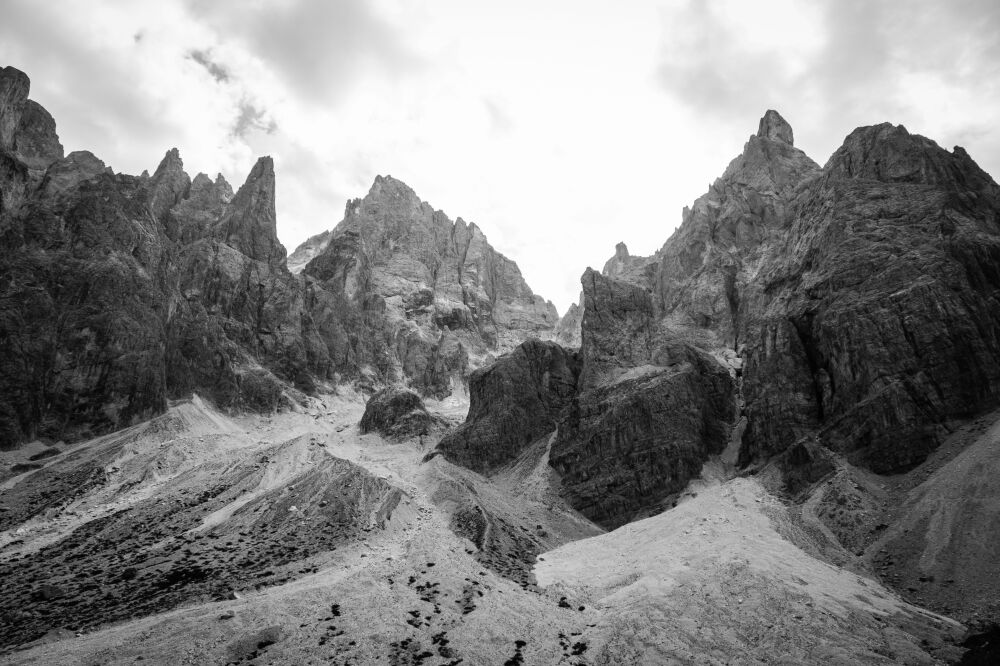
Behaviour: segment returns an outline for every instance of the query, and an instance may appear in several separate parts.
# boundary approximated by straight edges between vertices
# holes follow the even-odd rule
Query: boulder
[[[470,381],[470,407],[466,421],[442,439],[436,448],[450,461],[482,473],[487,474],[514,460],[533,442],[555,430],[560,414],[575,395],[581,367],[580,355],[553,342],[534,340],[527,341],[494,363],[473,372]]]
[[[420,436],[429,434],[440,421],[428,413],[419,395],[412,391],[398,387],[388,387],[374,394],[368,401],[360,423],[360,429],[362,433],[376,432],[387,437],[398,439]]]

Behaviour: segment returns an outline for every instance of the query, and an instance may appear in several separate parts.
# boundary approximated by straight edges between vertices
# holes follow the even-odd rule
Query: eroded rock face
[[[374,394],[368,401],[360,423],[362,433],[377,432],[387,437],[397,439],[427,435],[438,424],[438,420],[429,414],[419,395],[409,390],[398,387],[388,387]]]
[[[264,262],[273,267],[284,267],[286,252],[283,245],[277,240],[275,202],[275,179],[273,161],[270,157],[261,157],[254,166],[245,183],[236,194],[216,225],[214,231],[214,236],[253,260]]]
[[[729,370],[713,357],[659,324],[659,314],[649,290],[603,276],[589,269],[584,275],[582,344],[578,353],[551,342],[529,341],[494,364],[473,373],[470,388],[471,404],[467,422],[441,440],[438,449],[451,461],[488,475],[515,458],[531,443],[557,429],[548,462],[561,476],[565,495],[574,508],[604,527],[616,527],[654,509],[698,474],[705,459],[725,449],[737,418],[735,381]]]
[[[728,369],[707,353],[659,325],[659,315],[650,292],[639,286],[611,279],[588,269],[583,278],[585,311],[582,328],[580,391],[563,413],[549,463],[560,473],[569,501],[586,516],[606,527],[616,527],[659,505],[669,495],[679,491],[700,472],[703,461],[726,448],[736,417],[734,380]]]
[[[348,202],[344,220],[333,230],[322,252],[303,269],[303,274],[328,295],[317,294],[318,319],[327,339],[338,341],[331,345],[331,356],[353,358],[358,371],[391,382],[407,377],[422,393],[442,397],[449,394],[455,381],[461,381],[468,371],[530,337],[550,335],[558,319],[554,306],[530,291],[515,263],[495,251],[475,224],[452,220],[423,201],[400,180],[379,176],[365,198]],[[375,334],[367,339],[353,339],[346,322],[361,321]]]
[[[78,439],[117,429],[161,412],[169,399],[198,390],[226,408],[269,410],[284,403],[287,384],[311,390],[313,376],[325,377],[330,367],[324,346],[313,340],[303,286],[283,267],[284,253],[274,234],[274,181],[269,160],[261,160],[235,198],[222,178],[213,183],[201,175],[192,183],[176,150],[169,151],[151,178],[116,174],[90,152],[75,152],[64,158],[50,118],[27,102],[27,76],[3,69],[3,140],[0,163],[13,166],[0,177],[4,203],[0,213],[0,234],[8,251],[0,259],[0,346],[0,445],[10,446],[29,438]]]
[[[478,228],[433,211],[398,180],[379,178],[368,197],[350,204],[346,220],[314,248],[321,251],[304,278],[291,274],[276,229],[274,167],[270,157],[261,157],[236,193],[223,177],[187,176],[178,150],[170,149],[152,175],[117,175],[93,154],[81,150],[64,157],[51,117],[27,98],[30,83],[23,73],[8,67],[0,71],[0,238],[6,251],[0,260],[0,446],[10,446],[30,438],[79,439],[123,427],[164,410],[167,399],[199,392],[223,408],[270,411],[315,390],[317,383],[354,380],[367,390],[405,381],[432,395],[445,395],[474,368],[532,335],[550,334],[556,320],[554,307],[530,291],[513,262],[493,251]]]
[[[578,303],[572,303],[568,308],[566,312],[559,320],[554,331],[553,339],[560,344],[567,347],[579,348],[581,344],[581,329],[583,314],[583,296],[582,292]]]
[[[686,362],[672,368],[655,369],[583,392],[573,402],[559,425],[559,432],[551,451],[550,464],[560,473],[567,498],[576,509],[595,522],[610,529],[662,509],[661,501],[683,490],[690,480],[697,477],[708,455],[721,453],[727,444],[733,420],[732,383],[728,374],[708,357],[702,364]]]
[[[555,430],[560,414],[576,394],[581,365],[580,355],[553,342],[529,340],[493,364],[475,371],[470,378],[470,407],[466,422],[440,440],[438,448],[450,461],[482,473],[488,473],[516,459],[521,452],[539,438]]]
[[[294,274],[299,274],[309,262],[325,250],[332,235],[332,230],[326,230],[309,238],[297,247],[287,258],[287,267]]]
[[[662,338],[679,337],[728,360],[738,374],[735,407],[742,406],[741,425],[733,431],[740,465],[778,470],[787,492],[822,499],[845,488],[850,491],[822,514],[846,553],[873,557],[882,572],[895,571],[888,582],[947,603],[949,613],[995,617],[996,609],[973,565],[956,568],[953,563],[995,561],[998,549],[990,526],[975,530],[976,546],[962,546],[962,535],[934,532],[944,504],[926,497],[950,488],[946,525],[984,524],[990,511],[988,493],[969,504],[954,494],[972,468],[961,468],[960,478],[927,483],[927,496],[914,492],[888,500],[886,487],[868,472],[899,474],[911,469],[923,479],[940,464],[937,448],[955,425],[1000,403],[1000,189],[960,147],[950,152],[902,127],[885,124],[854,130],[822,169],[793,147],[791,129],[778,114],[769,111],[739,157],[684,216],[683,224],[653,257],[633,258],[620,245],[604,274],[627,283],[626,287],[595,280],[590,292],[606,295],[619,305],[607,309],[606,336],[588,337],[588,324],[601,318],[600,303],[586,300],[583,330],[584,382],[615,380],[617,358],[630,367]],[[622,459],[604,454],[614,435],[598,434],[598,444],[588,450],[567,419],[550,456],[578,504],[616,520],[613,487],[601,483]],[[580,410],[598,425],[603,390],[580,394]],[[612,401],[628,413],[648,394],[631,385]],[[683,449],[648,458],[646,465],[692,463]],[[866,492],[841,483],[845,468],[853,470],[871,486]],[[659,426],[655,418],[628,416],[641,437]],[[705,395],[686,396],[683,409],[707,405]],[[581,417],[579,433],[600,432]],[[564,447],[581,452],[576,459],[564,460]],[[679,408],[659,403],[655,414]],[[875,499],[866,505],[862,498],[869,491]],[[893,501],[911,505],[890,510]]]
[[[948,419],[970,415],[1000,400],[1000,358],[997,354],[1000,276],[1000,201],[996,184],[959,147],[951,154],[929,140],[888,124],[854,130],[822,170],[792,145],[792,130],[776,112],[768,111],[742,153],[684,216],[684,222],[639,275],[624,269],[620,248],[606,272],[645,288],[650,274],[660,325],[681,332],[709,348],[729,347],[743,356],[747,427],[740,459],[743,464],[782,452],[804,437],[818,436],[821,445],[845,454],[850,461],[884,473],[918,464],[938,443]]]

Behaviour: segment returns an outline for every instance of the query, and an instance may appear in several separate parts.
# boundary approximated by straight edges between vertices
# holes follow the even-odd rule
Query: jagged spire
[[[217,226],[216,235],[232,247],[255,259],[267,262],[275,266],[284,264],[287,252],[276,236],[275,179],[273,160],[270,156],[259,158],[244,183],[233,198],[229,209]]]
[[[785,143],[789,145],[794,145],[793,130],[789,124],[777,111],[768,109],[760,121],[757,136]]]
[[[149,206],[155,217],[161,221],[165,220],[166,215],[169,210],[186,196],[191,184],[190,178],[183,168],[183,163],[177,148],[171,148],[166,153],[151,178]]]

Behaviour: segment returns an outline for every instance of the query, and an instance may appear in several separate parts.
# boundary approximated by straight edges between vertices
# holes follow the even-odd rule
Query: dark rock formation
[[[918,463],[937,445],[949,419],[968,416],[1000,400],[1000,221],[1000,189],[959,147],[951,154],[930,141],[887,124],[855,130],[822,170],[792,145],[792,130],[777,113],[768,111],[742,153],[685,215],[682,225],[655,256],[625,264],[620,249],[606,271],[641,287],[652,286],[662,325],[701,341],[704,346],[737,349],[745,361],[743,387],[748,425],[740,458],[742,465],[783,451],[804,437],[816,435],[821,445],[847,455],[849,460],[880,472],[904,469]]]
[[[878,570],[912,599],[959,617],[998,618],[994,589],[982,585],[998,555],[994,501],[981,482],[990,467],[973,447],[937,472],[946,435],[965,420],[1000,405],[1000,187],[959,147],[948,153],[932,141],[888,124],[855,129],[822,169],[792,145],[792,131],[776,112],[768,112],[738,158],[684,216],[682,225],[653,257],[634,258],[620,245],[604,272],[628,285],[595,283],[587,295],[583,328],[584,383],[617,381],[621,366],[635,366],[664,339],[679,338],[727,359],[738,378],[735,405],[744,407],[734,438],[740,465],[779,471],[785,490],[816,503],[841,557],[871,557]],[[601,487],[602,476],[622,458],[607,454],[607,435],[589,450],[581,442],[589,433],[584,418],[576,432],[570,419],[563,423],[550,457],[579,506],[613,521],[620,486]],[[595,337],[588,331],[604,313],[590,292],[614,301],[600,327],[609,334]],[[650,455],[646,465],[684,462],[683,452],[668,451],[665,459]],[[641,403],[640,387],[629,387],[618,399],[626,404]],[[577,400],[588,416],[594,408],[598,387]],[[680,410],[705,407],[704,395],[692,395]],[[647,417],[635,429],[648,436],[657,424]],[[871,472],[893,474],[891,483],[878,481]],[[653,501],[660,495],[643,491],[637,498]],[[927,480],[908,494],[898,489]],[[566,459],[565,451],[581,450],[579,457]],[[858,483],[844,482],[853,472]]]
[[[530,291],[515,263],[493,250],[476,224],[468,224],[460,218],[454,223],[442,212],[421,201],[407,185],[390,177],[378,177],[366,198],[348,202],[344,220],[332,231],[324,250],[302,270],[311,284],[329,295],[315,293],[318,324],[334,358],[351,358],[358,369],[390,384],[407,376],[422,393],[442,397],[450,393],[452,384],[496,354],[508,351],[526,338],[550,333],[557,321],[555,307]],[[375,334],[361,340],[343,322],[361,322]]]
[[[263,156],[257,161],[245,183],[236,194],[215,227],[215,236],[251,259],[264,262],[273,267],[284,266],[286,255],[285,249],[277,239],[275,203],[275,178],[272,158]]]
[[[658,314],[650,293],[641,287],[607,278],[589,269],[584,276],[582,344],[579,352],[567,350],[552,342],[529,341],[492,365],[474,372],[470,384],[470,411],[465,423],[442,440],[437,448],[451,461],[487,474],[516,458],[529,444],[559,427],[550,455],[550,465],[562,475],[563,487],[572,506],[604,527],[615,527],[654,507],[697,475],[708,456],[726,448],[735,419],[735,383],[728,369],[713,357],[669,331],[658,328]]]
[[[167,399],[199,392],[226,409],[273,410],[324,382],[354,379],[369,389],[406,380],[430,395],[448,395],[455,380],[531,335],[549,334],[556,321],[554,308],[529,290],[515,264],[494,251],[474,224],[454,223],[422,202],[402,182],[378,178],[366,200],[352,202],[344,222],[327,235],[334,240],[313,262],[305,278],[290,273],[276,231],[274,168],[270,157],[260,158],[236,195],[224,178],[188,177],[177,149],[169,150],[151,177],[116,174],[90,152],[74,152],[64,158],[51,116],[28,98],[29,78],[13,68],[0,69],[0,238],[6,251],[0,258],[0,446],[10,446],[30,438],[76,439],[120,428],[164,410]]]
[[[550,463],[561,475],[567,498],[575,508],[592,520],[609,529],[633,520],[647,510],[655,510],[663,499],[682,490],[692,478],[697,477],[708,455],[721,453],[728,441],[733,418],[732,383],[727,372],[711,358],[705,358],[701,364],[683,362],[674,367],[624,376],[614,383],[586,391],[573,401],[559,427],[558,435],[550,455]]]
[[[151,178],[115,174],[91,153],[75,152],[63,159],[48,114],[26,114],[27,77],[7,67],[2,125],[12,128],[0,153],[0,161],[16,166],[0,179],[5,204],[0,214],[0,235],[7,251],[0,259],[0,431],[0,443],[6,447],[28,438],[76,439],[123,427],[164,410],[167,398],[201,391],[226,408],[273,409],[284,402],[285,382],[311,389],[310,372],[322,376],[329,365],[322,344],[311,347],[302,286],[283,267],[284,252],[274,234],[274,181],[269,160],[261,160],[235,199],[225,180],[189,179],[176,149],[169,151]],[[39,171],[41,155],[50,161]]]
[[[514,460],[531,443],[555,429],[560,413],[575,396],[581,367],[579,355],[552,342],[529,340],[491,365],[475,371],[470,378],[470,407],[466,422],[441,440],[437,448],[451,461],[482,473],[488,473]]]
[[[639,286],[607,278],[590,269],[583,276],[585,310],[582,331],[580,392],[563,415],[549,461],[562,476],[564,487],[573,506],[602,526],[615,527],[656,506],[664,498],[679,491],[699,472],[708,455],[720,453],[726,446],[735,417],[735,384],[726,366],[668,330],[658,328],[658,315],[650,293]]]
[[[438,420],[428,413],[419,395],[409,390],[397,387],[388,387],[374,394],[368,401],[360,423],[360,428],[362,433],[377,432],[390,438],[403,438],[427,435],[438,424]]]

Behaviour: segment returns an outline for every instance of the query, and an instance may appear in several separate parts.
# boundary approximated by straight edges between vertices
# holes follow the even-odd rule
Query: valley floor
[[[727,479],[714,462],[671,511],[605,533],[566,506],[558,495],[558,480],[548,465],[547,437],[490,480],[427,454],[437,438],[394,443],[357,429],[364,406],[361,396],[347,394],[319,399],[307,409],[264,417],[225,417],[197,399],[179,404],[157,420],[31,461],[39,447],[4,454],[4,464],[42,465],[0,480],[0,566],[6,599],[0,602],[0,662],[12,664],[672,664],[928,664],[957,659],[962,625],[904,602],[874,579],[825,563],[793,544],[807,540],[782,503],[751,478]],[[465,403],[454,401],[427,406],[453,422],[464,417]]]

